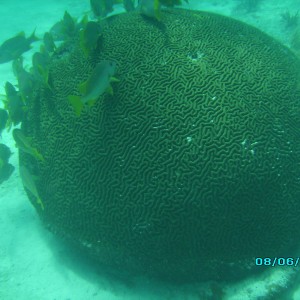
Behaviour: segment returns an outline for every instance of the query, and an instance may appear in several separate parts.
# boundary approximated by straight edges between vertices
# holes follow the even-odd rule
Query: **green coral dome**
[[[161,22],[143,16],[135,12],[113,16],[103,21],[103,35],[94,54],[86,58],[77,40],[65,43],[52,57],[49,78],[52,91],[42,85],[36,90],[21,128],[41,153],[46,161],[41,161],[26,153],[20,152],[20,163],[38,177],[37,189],[45,207],[43,211],[29,190],[28,196],[49,229],[79,248],[102,264],[129,274],[141,274],[172,280],[230,279],[255,272],[255,257],[291,256],[298,245],[300,234],[300,63],[288,49],[257,29],[233,19],[210,13],[181,10],[163,10]],[[116,62],[116,77],[120,81],[112,83],[113,95],[104,92],[93,106],[85,105],[80,116],[76,115],[67,95],[79,95],[78,85],[89,77],[96,65],[103,60]]]

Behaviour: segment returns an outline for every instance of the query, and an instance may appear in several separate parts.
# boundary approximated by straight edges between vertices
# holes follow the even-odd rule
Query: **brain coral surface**
[[[226,279],[252,272],[254,257],[290,256],[297,245],[300,233],[300,164],[300,115],[299,62],[291,52],[260,31],[235,20],[209,13],[178,10],[163,11],[161,23],[132,12],[111,17],[104,21],[102,38],[95,53],[86,59],[76,40],[65,44],[53,55],[50,73],[52,92],[42,86],[36,92],[22,126],[24,133],[30,137],[45,158],[45,162],[39,162],[25,153],[20,152],[20,162],[38,177],[37,188],[46,209],[42,210],[28,190],[28,196],[48,228],[80,248],[103,265],[132,274],[140,273],[167,279],[197,280],[217,278]],[[104,93],[91,108],[87,104],[79,118],[66,98],[71,94],[79,94],[77,85],[88,78],[96,64],[104,60],[116,61],[118,82],[113,83],[114,95]]]

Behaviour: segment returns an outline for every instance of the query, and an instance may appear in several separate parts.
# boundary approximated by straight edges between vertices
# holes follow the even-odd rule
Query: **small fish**
[[[25,36],[24,32],[19,33],[18,35],[5,41],[0,47],[0,63],[5,63],[12,60],[16,59],[22,55],[25,52],[31,49],[31,43],[32,43],[38,40],[38,39],[35,35],[35,30],[29,38],[25,38]]]
[[[111,85],[109,84],[114,81],[119,81],[113,77],[116,67],[116,63],[109,61],[103,61],[97,65],[93,71],[91,75],[87,80],[79,85],[79,90],[82,96],[69,95],[68,98],[69,101],[74,108],[77,115],[80,116],[84,104],[88,103],[90,106],[94,104],[97,99],[107,90],[111,95],[113,92]]]
[[[95,17],[104,17],[109,13],[113,11],[113,7],[114,1],[112,0],[90,0],[90,5]]]
[[[75,28],[76,22],[70,14],[66,11],[65,11],[63,19],[63,21],[65,32],[68,35],[73,35],[75,31]]]
[[[16,76],[18,83],[19,92],[24,104],[26,104],[29,99],[32,95],[34,84],[34,80],[33,75],[26,71],[23,66],[23,60],[22,56],[13,61],[12,66],[14,75]]]
[[[54,42],[52,34],[50,32],[46,32],[44,35],[43,40],[45,46],[46,52],[47,50],[50,54],[51,53],[55,52],[56,48],[56,46]]]
[[[16,147],[20,149],[22,151],[29,154],[35,158],[36,159],[43,161],[45,161],[43,156],[42,156],[37,149],[32,146],[31,138],[27,137],[23,134],[22,130],[17,128],[13,130],[13,137],[16,143]]]
[[[43,202],[40,197],[35,183],[36,177],[30,173],[26,167],[22,166],[20,166],[20,174],[22,181],[24,187],[32,193],[32,194],[36,199],[37,204],[40,205],[42,210],[44,210],[44,206]]]
[[[23,102],[19,92],[17,92],[15,88],[10,82],[6,82],[5,86],[6,96],[6,100],[3,100],[5,109],[8,110],[9,115],[8,124],[7,122],[9,129],[12,125],[10,124],[17,125],[22,121],[24,117],[24,113],[26,109],[26,107]]]
[[[65,11],[63,19],[52,26],[49,32],[52,36],[54,41],[59,41],[66,40],[73,37],[75,35],[76,31],[76,22],[72,17],[67,11]]]
[[[104,1],[98,0],[90,0],[90,5],[93,13],[95,17],[99,17],[103,15],[105,10],[105,6],[103,2]]]
[[[161,5],[159,0],[140,0],[139,5],[140,13],[148,17],[154,18],[159,21],[161,20]]]
[[[97,22],[89,21],[91,22],[87,22],[85,28],[83,28],[80,32],[80,45],[86,57],[94,50],[95,50],[98,44],[99,37],[101,36],[102,31],[99,23]]]
[[[8,120],[8,114],[7,110],[0,108],[0,137],[2,133],[2,132],[5,128]]]
[[[36,79],[44,84],[47,88],[51,89],[51,88],[48,81],[49,79],[49,73],[50,57],[48,52],[44,51],[42,46],[42,49],[41,47],[42,52],[35,52],[32,58],[32,68],[31,70],[33,74]]]
[[[63,21],[59,21],[53,25],[49,31],[49,32],[52,36],[54,41],[62,41],[67,39],[68,38],[65,34],[64,25]]]
[[[124,0],[123,3],[124,7],[127,12],[134,11],[135,9],[135,4],[134,6],[135,1],[133,0]]]

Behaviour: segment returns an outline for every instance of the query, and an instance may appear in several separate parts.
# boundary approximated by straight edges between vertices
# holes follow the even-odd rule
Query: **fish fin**
[[[6,128],[8,133],[11,129],[12,127],[12,121],[10,117],[9,117],[6,123]]]
[[[34,29],[33,33],[31,35],[28,39],[28,40],[30,43],[35,42],[41,40],[35,36],[35,33],[36,29]]]
[[[24,106],[21,107],[21,108],[24,113],[28,112],[28,107],[24,105]]]
[[[35,175],[31,174],[33,176],[31,176],[33,181],[35,182],[38,181],[39,177]]]
[[[79,96],[71,95],[69,95],[68,98],[69,101],[73,107],[77,116],[80,116],[83,106],[83,102],[82,104],[81,99]]]
[[[114,77],[110,77],[110,82],[120,82],[120,80],[118,78]]]
[[[155,18],[158,20],[156,21],[161,21],[161,17],[160,4],[159,0],[154,0],[154,12]]]
[[[5,103],[9,102],[7,100],[7,96],[4,94],[0,94],[0,99],[4,104],[5,106]],[[6,109],[8,108],[3,107]]]
[[[86,46],[84,34],[84,30],[82,28],[79,33],[79,36],[80,46],[86,58],[87,57],[89,56],[89,52],[90,52],[88,48]]]
[[[37,149],[35,149],[35,147],[33,152],[35,153],[33,153],[36,159],[40,160],[44,162],[45,162],[45,160],[41,153],[39,153]]]
[[[81,83],[78,85],[79,92],[84,95],[85,93],[86,95],[87,85],[87,81],[85,81]]]
[[[84,12],[84,16],[83,17],[79,23],[83,24],[85,26],[88,22],[88,13],[89,15],[91,11],[86,11],[88,12]]]
[[[25,33],[26,32],[22,31],[18,33],[17,36],[25,37]]]
[[[51,90],[51,88],[48,82],[49,80],[49,69],[42,66],[43,65],[38,65],[37,68],[38,72],[41,77],[43,83],[47,88]]]
[[[95,103],[97,99],[92,99],[94,100],[90,100],[86,103],[88,103],[89,107],[92,107]]]
[[[37,197],[36,201],[38,202],[36,203],[40,205],[42,210],[44,210],[44,206],[43,202],[40,197]]]
[[[47,52],[46,48],[44,44],[41,44],[40,47],[40,52],[43,54],[47,54]]]
[[[106,90],[109,95],[113,95],[113,89],[111,85],[109,85]]]
[[[22,138],[24,145],[25,143],[28,144],[31,148],[31,146],[33,142],[33,138],[31,136],[27,136],[25,137],[25,135],[23,140]],[[25,142],[24,140],[25,139]]]

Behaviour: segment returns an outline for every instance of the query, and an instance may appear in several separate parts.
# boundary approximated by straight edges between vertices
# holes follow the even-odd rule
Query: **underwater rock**
[[[160,22],[142,16],[137,12],[116,15],[103,21],[102,42],[87,59],[77,39],[64,47],[70,52],[62,57],[54,52],[49,69],[53,87],[51,93],[41,85],[35,91],[22,124],[23,135],[32,137],[32,143],[43,152],[44,162],[23,151],[20,152],[20,164],[30,170],[37,177],[36,190],[43,201],[44,211],[29,191],[28,196],[48,228],[84,250],[102,264],[129,274],[142,274],[168,280],[190,281],[212,279],[227,280],[249,275],[261,269],[255,266],[255,257],[292,256],[300,238],[300,130],[300,62],[292,52],[264,33],[244,23],[216,14],[176,9],[162,11]],[[120,80],[114,87],[114,94],[102,93],[94,105],[83,110],[79,118],[66,97],[78,93],[78,85],[91,76],[95,66],[105,60],[116,62],[116,77]]]

